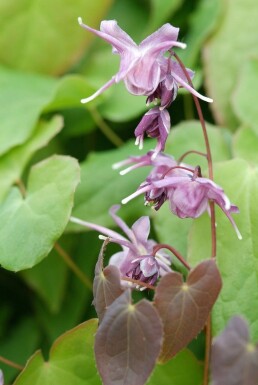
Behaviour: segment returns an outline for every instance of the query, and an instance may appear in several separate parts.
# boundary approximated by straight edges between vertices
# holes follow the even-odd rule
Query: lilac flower
[[[120,207],[119,205],[111,206],[110,214],[117,226],[121,228],[127,238],[112,230],[92,223],[83,221],[77,218],[71,217],[70,220],[74,223],[80,224],[86,227],[93,229],[110,238],[111,242],[119,244],[123,250],[113,255],[110,259],[109,263],[118,267],[121,274],[121,278],[127,277],[154,285],[159,276],[162,276],[171,271],[170,265],[171,265],[170,257],[160,250],[154,257],[152,254],[156,242],[148,239],[150,228],[150,222],[149,217],[145,216],[140,218],[129,228],[123,220],[115,214]]]
[[[203,214],[205,211],[209,211],[209,201],[212,201],[219,206],[226,215],[232,224],[236,232],[239,239],[243,239],[231,215],[233,213],[239,213],[237,206],[231,204],[229,199],[222,188],[209,179],[201,176],[199,166],[192,170],[191,167],[178,166],[173,167],[161,176],[159,180],[148,177],[145,182],[141,184],[137,191],[128,197],[123,199],[122,203],[126,203],[135,197],[143,193],[145,194],[145,203],[154,203],[154,207],[157,211],[165,201],[168,200],[172,212],[180,218],[196,218]]]
[[[158,108],[160,107],[156,107],[151,109],[145,114],[135,130],[136,142],[135,144],[138,145],[141,150],[143,146],[143,140],[145,132],[149,137],[159,139],[152,158],[155,158],[159,152],[164,150],[166,141],[170,130],[170,116],[167,110]]]
[[[88,98],[82,99],[82,103],[86,103],[92,100],[103,92],[113,84],[123,80],[128,91],[135,95],[142,95],[149,96],[155,94],[158,87],[164,81],[165,86],[170,92],[172,88],[174,93],[178,84],[184,87],[197,96],[209,102],[213,101],[201,95],[191,87],[189,85],[176,64],[170,59],[163,55],[173,47],[185,48],[186,45],[177,41],[179,30],[168,23],[163,26],[145,39],[138,45],[133,41],[129,35],[120,28],[115,20],[102,21],[100,27],[100,31],[94,29],[84,24],[81,18],[78,18],[79,24],[84,28],[100,37],[112,45],[112,53],[120,55],[121,60],[119,71],[103,86],[98,91]],[[163,93],[164,85],[161,86]]]

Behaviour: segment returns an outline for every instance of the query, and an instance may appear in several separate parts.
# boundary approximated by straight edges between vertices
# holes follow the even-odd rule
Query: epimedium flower
[[[163,151],[165,147],[166,140],[170,131],[170,115],[166,109],[161,109],[158,107],[154,107],[147,112],[143,117],[138,125],[135,130],[136,141],[135,143],[141,149],[143,148],[143,144],[144,134],[145,134],[152,138],[157,138],[157,145],[153,154],[153,158],[155,158],[159,152]]]
[[[146,181],[141,184],[135,193],[122,200],[124,204],[139,195],[145,194],[145,203],[153,205],[154,209],[157,210],[162,206],[165,201],[169,201],[171,212],[180,218],[197,218],[202,215],[205,211],[209,211],[209,201],[212,201],[219,206],[228,218],[233,226],[239,239],[243,239],[231,215],[233,213],[238,213],[239,209],[235,205],[231,204],[229,199],[222,188],[211,180],[207,178],[202,177],[200,167],[194,169],[190,166],[177,165],[170,168],[161,176],[159,174],[159,179],[150,175],[146,178]]]
[[[125,222],[115,213],[120,209],[120,205],[113,205],[110,210],[110,214],[115,223],[124,233],[126,237],[108,228],[89,222],[84,221],[71,216],[70,221],[97,231],[102,234],[110,238],[110,241],[119,245],[122,247],[122,251],[114,254],[110,259],[109,264],[117,266],[119,268],[121,275],[121,279],[125,278],[129,278],[153,285],[157,280],[159,276],[162,276],[171,271],[171,259],[165,252],[158,250],[160,251],[153,256],[153,247],[158,244],[154,240],[148,239],[150,230],[150,222],[149,217],[145,216],[140,218],[129,228]],[[100,236],[102,240],[104,236]]]
[[[134,42],[128,34],[120,28],[115,20],[106,20],[101,22],[99,31],[94,29],[83,23],[81,18],[77,18],[80,26],[93,33],[112,45],[112,50],[113,54],[119,54],[121,59],[120,66],[117,74],[113,76],[110,80],[91,96],[82,100],[81,103],[86,103],[92,100],[103,92],[113,84],[123,80],[126,87],[129,92],[135,95],[143,95],[148,96],[155,95],[160,84],[162,94],[165,86],[169,93],[173,88],[173,95],[178,84],[184,87],[197,96],[208,102],[212,102],[212,100],[201,95],[190,86],[176,63],[163,55],[174,47],[186,48],[185,44],[177,41],[178,37],[179,29],[167,23],[145,39],[138,45]]]

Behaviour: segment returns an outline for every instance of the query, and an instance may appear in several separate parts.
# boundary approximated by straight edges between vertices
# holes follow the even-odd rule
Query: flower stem
[[[178,251],[173,247],[167,244],[159,244],[153,247],[153,256],[155,256],[155,255],[159,250],[164,248],[167,249],[172,252],[183,265],[189,270],[191,270],[191,269],[190,265],[189,265]]]
[[[201,108],[198,98],[194,95],[192,95],[194,100],[199,118],[202,128],[206,149],[207,157],[209,178],[213,181],[213,168],[211,151],[205,122]],[[205,361],[204,372],[203,385],[209,385],[209,366],[210,362],[211,340],[212,335],[211,330],[211,314],[210,314],[207,321],[206,326],[206,338]],[[211,232],[211,258],[216,258],[216,228],[215,211],[214,202],[210,201]],[[184,65],[181,60],[175,52],[174,55],[183,71],[191,87],[193,86],[191,79]]]
[[[114,132],[102,118],[97,109],[92,107],[89,110],[93,119],[101,131],[110,141],[112,143],[117,147],[119,147],[123,145],[124,143],[120,137]]]
[[[178,164],[180,164],[187,155],[191,154],[195,154],[205,157],[207,160],[207,154],[199,151],[194,150],[190,150],[188,151],[181,155],[181,156],[177,161]]]
[[[20,370],[21,372],[24,368],[24,367],[5,358],[1,356],[0,357],[0,362],[2,362],[7,365],[14,368]]]
[[[57,243],[56,243],[54,247],[58,254],[62,257],[65,262],[74,273],[87,288],[92,291],[92,283],[89,279],[78,267],[74,262],[68,253]]]
[[[212,181],[213,179],[213,168],[211,151],[208,136],[205,122],[199,100],[195,95],[192,95],[194,100],[199,118],[201,125],[203,133],[205,144],[207,156],[208,168],[209,177]],[[216,234],[215,217],[214,202],[210,202],[211,222],[211,234],[212,242],[211,253],[211,257],[214,258],[216,257]],[[193,85],[190,77],[183,63],[179,57],[175,52],[174,55],[179,64],[183,71],[191,87],[193,87]]]

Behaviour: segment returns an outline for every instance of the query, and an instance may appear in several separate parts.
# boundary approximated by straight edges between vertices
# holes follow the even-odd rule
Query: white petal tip
[[[187,48],[187,44],[183,43],[181,43],[181,47],[182,49],[186,49]]]
[[[89,98],[81,99],[81,103],[84,104],[88,103],[91,99],[90,96]]]
[[[209,98],[206,98],[205,101],[209,103],[213,103],[213,99]]]
[[[109,238],[103,235],[99,235],[98,238],[101,240],[105,240]]]
[[[118,173],[122,176],[126,174],[127,172],[127,170],[123,170]]]
[[[126,204],[128,202],[128,198],[127,200],[126,198],[121,201],[122,204]]]
[[[83,24],[82,18],[80,17],[78,17],[78,21],[79,25]]]

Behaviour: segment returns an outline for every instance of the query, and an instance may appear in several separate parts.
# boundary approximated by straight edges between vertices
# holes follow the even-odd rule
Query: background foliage
[[[71,1],[0,0],[0,183],[0,355],[24,366],[29,358],[26,369],[16,378],[19,371],[0,362],[7,383],[45,385],[56,383],[79,385],[100,384],[93,360],[92,340],[97,321],[84,321],[96,316],[92,304],[91,284],[95,265],[101,244],[96,234],[68,222],[70,214],[106,226],[113,226],[107,209],[135,190],[148,171],[138,170],[122,177],[111,168],[112,164],[140,151],[132,144],[133,131],[146,108],[144,98],[129,95],[122,84],[117,85],[89,104],[81,105],[80,99],[91,94],[117,71],[118,63],[109,46],[78,26],[77,17],[81,16],[86,24],[98,29],[101,19],[114,19],[138,42],[167,21],[180,28],[180,40],[188,44],[187,50],[179,53],[185,64],[196,71],[194,85],[215,100],[211,108],[203,104],[205,117],[209,124],[209,133],[215,166],[215,180],[222,186],[241,212],[236,221],[244,240],[238,241],[227,219],[217,212],[218,246],[218,266],[222,274],[223,288],[213,312],[213,335],[218,335],[233,315],[242,314],[249,321],[251,338],[258,341],[258,240],[257,183],[258,114],[256,104],[258,84],[258,7],[255,0],[169,0],[77,0]],[[131,223],[144,213],[152,216],[153,234],[158,241],[172,244],[188,257],[192,266],[209,257],[209,232],[208,217],[183,221],[173,217],[166,205],[157,214],[144,207],[140,197],[121,209],[121,216]],[[173,129],[165,151],[176,157],[192,148],[202,150],[204,145],[191,96],[182,91],[171,109]],[[202,380],[203,334],[164,366],[158,365],[148,383],[181,385],[188,383],[199,385]],[[155,146],[151,140],[144,146],[144,152]],[[199,158],[192,156],[187,161],[202,164]],[[61,378],[58,370],[60,361],[65,370]]]

